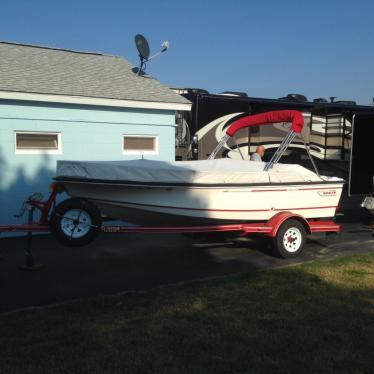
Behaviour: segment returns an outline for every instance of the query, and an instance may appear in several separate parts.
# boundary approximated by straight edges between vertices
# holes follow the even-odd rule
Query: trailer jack
[[[26,234],[26,242],[25,259],[25,263],[23,264],[18,265],[18,268],[23,271],[34,272],[32,271],[37,271],[42,269],[46,266],[45,265],[40,263],[35,263],[35,260],[32,251],[32,246],[33,232],[29,230]],[[33,217],[35,208],[33,207],[29,207],[28,210],[28,224],[32,224],[33,221]]]

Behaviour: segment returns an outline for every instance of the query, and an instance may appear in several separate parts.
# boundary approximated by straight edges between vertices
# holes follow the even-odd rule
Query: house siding
[[[47,195],[52,178],[55,174],[56,160],[124,160],[141,158],[141,155],[124,155],[122,151],[122,135],[157,135],[159,144],[158,155],[144,155],[144,158],[171,161],[175,159],[175,111],[165,110],[111,108],[56,104],[9,101],[0,101],[0,224],[21,222],[13,217],[26,197],[36,191]],[[16,131],[32,131],[61,132],[62,154],[15,154],[14,135]]]

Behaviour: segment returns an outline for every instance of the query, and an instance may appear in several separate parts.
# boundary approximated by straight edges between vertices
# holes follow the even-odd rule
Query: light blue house
[[[0,225],[17,222],[14,216],[25,197],[37,191],[47,194],[54,173],[57,160],[115,160],[139,158],[147,158],[163,160],[175,160],[175,110],[190,110],[190,103],[153,78],[135,75],[131,64],[121,57],[10,43],[0,42]]]

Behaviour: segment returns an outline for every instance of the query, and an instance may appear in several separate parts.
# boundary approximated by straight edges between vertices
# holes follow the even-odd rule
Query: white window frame
[[[144,134],[135,135],[137,134],[124,134],[122,137],[122,146],[121,144],[122,150],[122,154],[125,155],[158,155],[159,153],[159,137],[158,135],[148,134],[144,135]],[[145,138],[154,138],[155,140],[155,149],[153,150],[125,150],[124,147],[124,141],[125,137],[130,138],[128,137]]]
[[[60,132],[38,131],[29,131],[18,130],[14,131],[14,150],[15,154],[23,155],[27,154],[30,155],[53,154],[62,154],[62,149],[61,134]],[[18,134],[22,134],[53,135],[57,135],[58,147],[57,149],[41,149],[43,148],[35,149],[18,149],[17,146],[17,136]]]

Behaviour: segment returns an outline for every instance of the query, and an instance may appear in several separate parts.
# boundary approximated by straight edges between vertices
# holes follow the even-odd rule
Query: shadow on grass
[[[153,373],[162,372],[181,373],[202,372],[206,373],[271,372],[371,372],[373,365],[372,354],[374,347],[374,254],[367,254],[337,260],[327,263],[316,263],[213,280],[163,288],[147,292],[104,298],[32,311],[27,311],[1,316],[0,346],[2,354],[0,372],[90,373],[94,372],[127,373]]]

